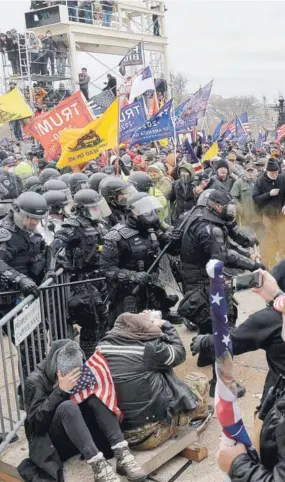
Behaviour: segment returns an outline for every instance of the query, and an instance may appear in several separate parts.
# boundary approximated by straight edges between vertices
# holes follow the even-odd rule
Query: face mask
[[[189,183],[191,179],[189,175],[185,174],[180,174],[180,179],[183,184]]]

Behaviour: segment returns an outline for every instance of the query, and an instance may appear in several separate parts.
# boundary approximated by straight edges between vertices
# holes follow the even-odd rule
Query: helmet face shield
[[[97,202],[95,202],[89,205],[85,205],[85,213],[88,218],[92,220],[106,218],[111,215],[111,211],[108,204],[104,198],[103,197]]]
[[[48,213],[43,214],[39,215],[27,213],[27,212],[21,209],[20,210],[14,213],[14,220],[16,225],[21,229],[27,232],[32,233],[35,231],[38,225],[42,220],[46,220],[48,216]]]
[[[138,200],[132,204],[131,209],[134,215],[136,216],[147,215],[155,211],[163,208],[163,207],[157,198],[153,196],[147,196]]]
[[[122,206],[126,206],[128,197],[136,193],[137,192],[136,188],[132,185],[130,185],[122,189],[116,191],[116,203]]]

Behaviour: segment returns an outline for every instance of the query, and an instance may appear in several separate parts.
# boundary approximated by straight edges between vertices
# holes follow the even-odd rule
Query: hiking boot
[[[118,444],[112,448],[115,457],[117,461],[116,470],[119,475],[127,477],[128,480],[132,482],[144,482],[147,476],[143,470],[138,464],[135,459],[133,455],[130,451],[128,445],[126,441],[125,441]]]
[[[99,453],[99,454],[89,461],[87,462],[91,465],[94,475],[94,482],[120,482],[120,478],[114,473],[112,468],[110,464],[107,462],[102,453]]]
[[[238,383],[236,384],[237,388],[237,396],[238,398],[242,398],[245,394],[247,390]],[[210,382],[209,396],[213,398],[215,397],[215,394],[216,380],[213,380],[213,378]]]

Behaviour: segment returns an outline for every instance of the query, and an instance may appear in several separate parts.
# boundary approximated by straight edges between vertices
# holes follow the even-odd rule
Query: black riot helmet
[[[14,215],[14,221],[17,226],[21,229],[28,232],[34,232],[39,222],[47,217],[48,213],[48,207],[45,198],[41,195],[35,192],[23,192],[17,199],[14,203],[13,207]]]
[[[133,184],[137,191],[142,192],[148,193],[150,189],[153,185],[153,182],[151,178],[147,173],[140,171],[136,171],[129,176],[128,181],[132,184]]]
[[[159,201],[156,197],[148,195],[147,193],[137,192],[128,197],[127,202],[127,206],[131,211],[133,216],[136,220],[137,226],[148,229],[158,227],[160,223],[157,211],[162,208],[162,207]]]
[[[88,181],[88,177],[83,173],[79,172],[77,173],[72,173],[70,176],[69,181],[69,185],[71,193],[74,196],[79,190],[84,189],[89,187]]]
[[[111,215],[111,211],[106,201],[102,195],[95,191],[91,189],[84,189],[77,192],[74,197],[74,205],[75,211],[79,212],[89,219],[94,220],[105,218]]]
[[[64,173],[66,174],[62,174],[59,178],[61,180],[68,186],[69,185],[69,181],[71,174],[69,173]]]
[[[197,205],[205,207],[207,204],[208,196],[209,198],[210,194],[215,190],[213,189],[207,189],[201,193],[198,199],[197,204]]]
[[[108,165],[102,168],[102,172],[108,175],[115,175],[116,171],[115,172],[115,167],[112,165]]]
[[[39,176],[40,181],[43,185],[48,180],[60,177],[60,172],[56,169],[46,167],[48,168],[43,169]]]
[[[47,181],[46,181],[43,186],[45,191],[63,191],[67,189],[68,188],[66,184],[67,183],[65,183],[59,179],[51,179]]]
[[[227,193],[219,190],[213,189],[208,197],[206,206],[208,210],[215,214],[217,216],[225,221],[233,221],[236,217],[236,206],[231,196]]]
[[[60,190],[49,190],[49,191],[43,194],[48,206],[50,214],[57,214],[61,213],[64,208],[68,205],[68,199],[65,192]]]
[[[106,199],[107,203],[116,206],[122,206],[122,207],[127,205],[127,200],[129,196],[137,192],[133,185],[125,181],[119,177],[113,176],[108,176],[100,182],[99,189],[100,194]]]
[[[97,172],[99,173],[94,173],[89,179],[89,184],[90,188],[98,192],[99,192],[99,187],[101,180],[107,177],[107,174],[106,174],[102,172]]]
[[[36,192],[40,194],[42,193],[43,187],[38,176],[31,176],[26,180],[25,185],[27,191],[31,191]]]

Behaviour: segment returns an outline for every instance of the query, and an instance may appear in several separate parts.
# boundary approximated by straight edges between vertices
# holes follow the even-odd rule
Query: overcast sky
[[[166,0],[168,11],[166,15],[167,32],[169,39],[169,65],[173,70],[183,72],[189,79],[189,91],[193,92],[214,77],[214,93],[225,96],[253,94],[260,98],[263,94],[271,101],[275,100],[280,92],[285,95],[285,1],[249,0]],[[24,12],[29,9],[30,1],[26,0],[0,0],[0,31],[6,31],[14,26],[17,30],[24,30]],[[85,54],[80,54],[78,63],[80,68],[86,64],[91,71],[91,76],[97,77],[104,72],[101,66]],[[103,57],[109,66],[116,64],[118,57],[109,58]]]

